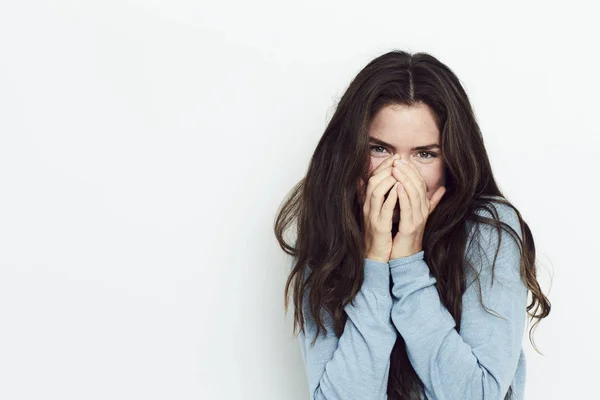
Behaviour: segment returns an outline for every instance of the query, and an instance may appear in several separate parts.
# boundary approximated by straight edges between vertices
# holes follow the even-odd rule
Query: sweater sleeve
[[[477,271],[481,284],[482,301],[489,311],[501,315],[490,315],[482,306],[479,297],[479,285],[474,280],[475,274],[467,269],[467,288],[463,296],[463,308],[459,335],[454,319],[441,301],[435,285],[436,281],[424,259],[424,251],[406,257],[389,260],[393,284],[392,291],[393,298],[392,321],[406,342],[407,356],[424,385],[426,395],[432,400],[476,399],[499,400],[503,399],[513,378],[518,365],[526,316],[527,289],[520,277],[520,255],[518,245],[508,232],[501,230],[500,247],[494,268],[493,282],[491,268],[499,240],[499,235],[495,227],[477,222],[480,247],[473,243],[476,250],[467,252],[467,259]],[[497,208],[500,219],[509,224],[522,237],[517,215],[509,206],[498,204]]]
[[[335,335],[332,319],[328,312],[323,311],[323,321],[327,330],[327,335],[321,330],[314,345],[311,344],[316,332],[316,324],[310,313],[308,306],[308,295],[304,296],[305,333],[300,332],[299,337],[308,380],[311,400],[387,399],[387,388],[391,353],[397,337],[397,333],[390,316],[392,301],[390,287],[389,264],[365,258],[364,267],[364,279],[362,287],[353,301],[344,307],[348,316],[343,333],[339,338]]]

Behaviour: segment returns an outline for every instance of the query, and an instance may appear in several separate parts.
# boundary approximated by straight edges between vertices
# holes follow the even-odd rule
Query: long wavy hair
[[[496,184],[480,130],[466,92],[451,69],[427,53],[410,54],[404,51],[392,51],[375,58],[361,70],[343,94],[312,156],[306,175],[294,186],[280,206],[274,221],[275,236],[284,252],[296,258],[285,286],[284,301],[286,314],[291,288],[293,292],[294,316],[294,333],[300,328],[304,333],[303,297],[308,292],[309,310],[318,325],[313,343],[321,331],[327,331],[321,318],[321,310],[326,309],[333,317],[335,334],[339,337],[343,332],[347,317],[344,308],[357,294],[362,285],[365,250],[362,206],[366,185],[358,185],[359,180],[368,182],[370,160],[369,127],[374,115],[384,106],[397,104],[411,106],[424,102],[433,111],[440,134],[442,159],[444,163],[446,193],[427,221],[423,239],[425,260],[437,282],[436,286],[442,301],[456,322],[456,329],[460,332],[462,296],[466,288],[465,269],[468,264],[465,257],[468,235],[466,225],[470,222],[489,224],[506,230],[518,242],[521,252],[520,275],[532,295],[526,311],[532,320],[537,319],[529,331],[529,340],[537,351],[532,335],[537,324],[549,314],[551,306],[536,278],[535,247],[531,231],[519,212],[503,195]],[[420,399],[424,394],[423,384],[409,361],[403,338],[399,334],[391,354],[387,393],[389,399]],[[490,202],[490,198],[514,208],[519,220],[523,239],[508,225],[501,221]],[[283,235],[296,221],[296,242],[287,243]],[[488,210],[493,218],[483,217],[477,210]],[[506,397],[511,398],[512,387]]]

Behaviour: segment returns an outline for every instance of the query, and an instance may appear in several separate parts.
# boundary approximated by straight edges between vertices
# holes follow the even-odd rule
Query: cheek
[[[428,166],[422,166],[424,167],[418,168],[422,176],[425,181],[427,188],[427,197],[430,199],[433,194],[439,187],[443,185],[443,173],[441,168],[431,166],[431,168]]]
[[[381,157],[375,158],[377,157],[372,157],[370,158],[369,171],[369,176],[371,176],[372,172],[384,161]],[[361,180],[358,185],[359,189],[362,188],[363,184],[364,185],[361,178]]]
[[[373,170],[377,168],[384,160],[382,157],[371,157],[370,162],[369,170],[369,174],[371,174]]]

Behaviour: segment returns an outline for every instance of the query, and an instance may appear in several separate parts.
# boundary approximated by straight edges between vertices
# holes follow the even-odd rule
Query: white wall
[[[538,355],[524,337],[528,361],[526,399],[584,398],[597,392],[598,332],[598,172],[599,127],[597,119],[600,59],[596,50],[600,34],[591,2],[438,2],[310,2],[96,1],[4,1],[0,7],[0,399],[308,399],[307,388],[298,341],[291,335],[291,314],[283,315],[283,291],[289,260],[277,247],[271,228],[276,209],[288,190],[302,177],[314,148],[342,92],[357,72],[372,58],[391,49],[429,52],[455,70],[471,97],[501,189],[521,211],[536,239],[542,285],[552,301],[552,313],[537,329],[535,339],[545,356]]]

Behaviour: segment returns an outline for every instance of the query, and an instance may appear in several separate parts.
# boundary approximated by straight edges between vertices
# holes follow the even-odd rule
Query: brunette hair
[[[367,185],[358,185],[359,179],[366,183],[369,178],[369,126],[375,114],[383,107],[396,104],[409,106],[424,103],[433,111],[440,134],[441,153],[444,164],[446,194],[428,218],[423,239],[424,256],[436,283],[441,300],[453,317],[459,332],[467,263],[465,256],[468,234],[465,228],[471,222],[488,224],[507,231],[519,245],[521,253],[520,274],[532,297],[526,309],[532,320],[537,319],[529,331],[529,340],[538,352],[532,337],[534,327],[550,313],[551,304],[540,288],[536,275],[534,241],[530,230],[518,211],[503,195],[496,184],[480,130],[466,93],[457,77],[451,69],[429,54],[391,51],[372,60],[358,73],[341,98],[313,154],[305,177],[298,182],[281,205],[274,222],[275,235],[283,251],[295,257],[295,264],[286,282],[284,300],[286,314],[291,287],[293,291],[294,315],[294,333],[299,327],[304,333],[303,297],[308,294],[309,309],[317,324],[316,339],[320,331],[326,329],[321,318],[321,311],[326,310],[333,316],[335,335],[342,335],[347,317],[344,308],[357,294],[362,286],[365,251],[362,203]],[[387,393],[389,399],[419,399],[423,393],[423,385],[408,359],[403,338],[399,334],[391,355]],[[507,224],[501,221],[491,200],[513,208],[518,217],[523,239]],[[284,240],[284,234],[293,222],[297,222],[294,246]],[[482,210],[490,212],[492,219],[481,215]],[[513,388],[509,388],[506,399],[510,397]]]

